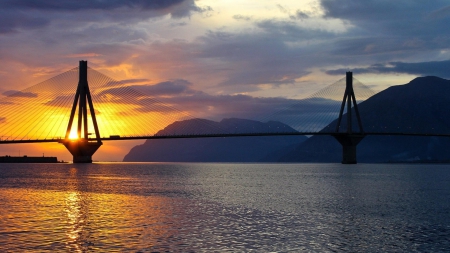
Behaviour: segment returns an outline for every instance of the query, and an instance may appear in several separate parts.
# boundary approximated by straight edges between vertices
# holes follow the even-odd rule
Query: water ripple
[[[438,252],[450,249],[450,178],[449,167],[437,166],[428,167],[393,165],[359,165],[351,168],[334,165],[189,164],[95,164],[91,165],[12,165],[0,168],[0,248],[4,252],[238,252]]]

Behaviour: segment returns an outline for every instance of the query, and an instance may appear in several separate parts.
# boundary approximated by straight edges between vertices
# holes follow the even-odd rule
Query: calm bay
[[[91,164],[0,164],[0,248],[2,252],[194,252],[228,251],[233,252],[291,252],[304,251],[329,252],[440,252],[450,250],[450,164],[362,164],[352,165],[330,164],[231,164],[209,163],[95,163]]]

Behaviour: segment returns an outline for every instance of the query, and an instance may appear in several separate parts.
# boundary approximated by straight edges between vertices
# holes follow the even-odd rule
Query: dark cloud
[[[211,11],[210,7],[201,8],[196,5],[194,0],[133,0],[125,1],[117,0],[105,1],[101,0],[85,1],[76,1],[72,0],[66,1],[48,0],[42,1],[22,0],[12,1],[0,1],[0,33],[10,33],[25,29],[33,29],[45,26],[52,22],[59,20],[64,21],[71,21],[72,25],[88,21],[129,22],[134,22],[158,16],[169,14],[174,18],[188,17],[194,12],[204,12]]]
[[[41,66],[48,53],[54,54],[51,59],[55,65],[67,64],[67,59],[60,60],[58,55],[69,54],[79,55],[93,53],[105,69],[111,67],[124,69],[135,76],[151,76],[160,80],[186,79],[202,87],[218,86],[210,89],[228,94],[250,92],[265,88],[288,84],[298,84],[299,80],[312,73],[311,78],[317,78],[314,71],[318,69],[335,69],[339,66],[370,66],[375,63],[396,63],[383,69],[371,68],[372,73],[384,73],[393,70],[400,71],[401,63],[423,60],[428,55],[429,61],[446,58],[441,55],[450,43],[450,31],[446,27],[450,17],[446,1],[440,0],[423,3],[415,0],[381,1],[369,0],[363,3],[356,0],[322,0],[321,4],[326,17],[322,19],[316,12],[303,10],[289,10],[289,6],[277,5],[278,9],[286,15],[282,18],[257,19],[236,13],[234,20],[244,20],[254,27],[237,30],[232,27],[214,28],[196,39],[185,36],[193,27],[189,26],[176,28],[180,35],[168,35],[169,39],[164,37],[166,31],[174,31],[170,25],[184,25],[188,20],[158,20],[164,25],[154,30],[137,22],[162,15],[188,16],[193,12],[208,12],[211,8],[199,8],[194,0],[162,1],[95,1],[91,3],[72,1],[65,2],[43,1],[37,2],[24,1],[0,3],[5,13],[10,13],[12,22],[24,21],[3,27],[5,32],[31,28],[34,23],[38,26],[47,25],[52,29],[31,29],[18,35],[3,36],[1,59],[13,59],[28,66]],[[165,86],[168,92],[186,92],[190,89],[173,84]],[[155,85],[150,92],[160,94],[162,86]],[[39,22],[27,21],[27,18],[41,18]],[[149,83],[143,80],[132,85],[138,86]],[[66,45],[71,45],[69,52]],[[19,9],[24,16],[20,16]]]
[[[183,94],[187,94],[195,92],[189,88],[193,84],[188,81],[180,79],[176,79],[178,80],[174,80],[162,82],[152,85],[148,85],[130,86],[130,88],[134,89],[147,95],[156,97],[161,96],[167,96]]]
[[[146,96],[142,93],[128,87],[119,87],[117,88],[113,88],[101,91],[101,92],[92,94],[94,100],[97,96],[101,101],[106,102],[121,103],[125,104],[130,103],[135,103],[132,101],[139,99]]]
[[[195,92],[190,89],[191,83],[185,80],[179,79],[177,80],[173,80],[162,82],[152,85],[132,85],[124,86],[123,84],[119,87],[111,88],[99,91],[98,94],[95,90],[91,91],[95,94],[92,96],[109,100],[113,99],[117,103],[133,103],[139,99],[147,96],[152,97],[156,97],[171,96],[183,94],[191,94]],[[122,83],[124,82],[120,81],[116,83]],[[112,95],[113,97],[109,96]]]
[[[13,90],[9,90],[4,92],[3,91],[3,95],[7,96],[8,97],[21,97],[30,98],[34,98],[38,97],[38,94],[30,92],[25,92]]]
[[[75,94],[69,94],[71,95],[57,96],[56,96],[52,99],[42,104],[49,106],[62,107],[71,108],[73,104],[73,101],[75,97]]]
[[[1,101],[0,99],[0,105],[12,105],[16,103],[9,101]]]
[[[259,84],[275,85],[295,83],[297,79],[310,73],[309,68],[317,64],[326,55],[317,51],[322,51],[328,47],[320,45],[331,38],[334,34],[323,31],[309,31],[296,26],[291,22],[262,21],[257,24],[262,33],[232,33],[220,31],[210,31],[206,34],[193,41],[174,40],[165,42],[156,41],[145,46],[145,50],[131,46],[117,45],[100,45],[85,49],[99,54],[111,56],[105,64],[110,65],[118,65],[131,54],[140,55],[130,61],[133,65],[138,66],[143,70],[150,69],[167,78],[179,78],[193,80],[196,85],[211,85],[228,86],[231,93],[251,91],[257,89]],[[315,35],[315,40],[308,40]],[[294,43],[293,47],[287,43]],[[295,46],[297,42],[301,46]]]
[[[420,62],[416,63],[398,62],[390,62],[386,64],[374,64],[368,67],[364,68],[359,68],[351,69],[354,73],[358,74],[371,73],[381,74],[392,73],[399,73],[416,75],[423,76],[436,76],[444,78],[450,78],[450,74],[448,70],[450,69],[450,59],[445,61],[440,61]],[[342,73],[349,69],[337,69],[328,71],[325,73],[332,75],[342,75]]]
[[[14,33],[19,29],[29,29],[38,28],[46,25],[50,23],[50,20],[44,17],[38,16],[29,15],[25,13],[2,9],[0,9],[0,34]]]
[[[296,15],[292,15],[291,18],[298,19],[306,19],[310,17],[309,14],[303,11],[299,10],[297,10],[295,14]]]
[[[450,16],[450,5],[441,8],[430,13],[427,17],[431,19],[441,19],[446,18]]]
[[[275,5],[277,6],[277,7],[282,13],[289,14],[289,10],[284,6],[280,4]]]
[[[233,15],[233,19],[238,20],[251,21],[252,19],[252,17],[251,16],[247,16],[238,14],[237,15]]]
[[[446,61],[434,63],[433,59],[443,59],[440,55],[442,51],[447,49],[450,42],[450,34],[448,30],[448,24],[450,20],[448,1],[444,0],[429,1],[425,4],[419,0],[400,0],[396,1],[384,0],[369,0],[365,1],[351,0],[320,0],[326,18],[342,20],[352,25],[346,33],[338,35],[334,40],[329,52],[331,63],[340,64],[334,59],[339,59],[342,65],[354,66],[359,64],[365,66],[387,61],[387,65],[374,65],[367,68],[357,68],[353,70],[357,73],[404,73],[418,75],[438,75],[442,77],[449,76],[440,68],[446,65]],[[344,69],[327,71],[328,74],[334,74]],[[407,63],[411,61],[422,63]]]
[[[295,19],[305,20],[303,19],[308,19],[310,16],[310,14],[306,12],[301,10],[298,10],[294,13],[296,14],[292,14],[290,10],[287,8],[279,4],[276,4],[277,8],[283,13],[288,15],[290,19],[297,20]]]
[[[267,20],[263,20],[256,23],[256,26],[261,29],[269,35],[274,38],[279,38],[282,42],[290,41],[294,42],[299,41],[308,41],[328,40],[336,36],[333,31],[329,31],[322,29],[311,29],[299,26],[297,23],[288,21],[279,21],[268,19]]]
[[[415,20],[415,23],[423,21],[423,18],[429,13],[449,5],[447,0],[433,0],[429,1],[425,4],[419,0],[399,0],[395,1],[385,0],[368,0],[364,1],[352,0],[321,0],[321,4],[327,17],[343,19],[362,22],[373,22],[378,21],[382,26],[388,24],[394,25],[396,22],[398,26],[406,26],[409,24],[402,22],[398,23],[398,21]],[[364,25],[361,23],[354,23],[358,25]]]
[[[321,3],[327,18],[335,18],[347,21],[355,27],[348,32],[354,36],[341,36],[342,44],[346,44],[347,46],[340,45],[335,52],[343,54],[351,50],[351,54],[369,55],[380,54],[391,54],[391,60],[395,57],[407,57],[407,54],[416,54],[421,52],[434,50],[447,47],[446,43],[450,38],[450,31],[446,28],[450,20],[450,15],[447,15],[448,9],[448,1],[442,0],[427,1],[425,5],[423,1],[415,0],[400,0],[396,1],[382,0],[369,0],[365,1],[351,0],[344,0],[340,1],[332,0],[322,0]]]
[[[184,22],[178,22],[172,23],[168,26],[173,27],[178,27],[185,26],[189,23],[182,21]]]
[[[1,7],[6,8],[34,9],[45,10],[71,11],[78,10],[87,10],[94,9],[109,10],[121,8],[125,7],[128,8],[134,8],[146,10],[149,9],[162,9],[167,8],[173,5],[179,4],[185,0],[129,0],[125,1],[117,0],[110,0],[106,1],[102,0],[80,1],[76,0],[68,0],[64,1],[50,0],[39,1],[29,0],[7,0],[2,2]]]
[[[279,22],[272,20],[264,20],[256,23],[257,27],[264,31],[263,33],[251,34],[246,33],[234,34],[222,32],[215,32],[211,31],[201,38],[202,44],[199,46],[201,50],[199,56],[203,58],[219,59],[225,63],[229,69],[227,78],[219,84],[222,85],[247,85],[270,84],[277,85],[282,84],[295,83],[296,79],[309,74],[308,68],[313,66],[315,62],[321,60],[321,54],[318,52],[323,51],[320,44],[324,41],[333,37],[333,33],[320,30],[312,30],[300,27],[291,22]],[[291,46],[287,43],[297,43],[302,46]],[[309,43],[310,38],[313,38],[314,43]]]
[[[117,80],[110,81],[103,85],[103,87],[110,87],[121,86],[130,84],[134,84],[138,83],[147,82],[150,80],[148,79],[124,79],[126,80],[115,81]]]

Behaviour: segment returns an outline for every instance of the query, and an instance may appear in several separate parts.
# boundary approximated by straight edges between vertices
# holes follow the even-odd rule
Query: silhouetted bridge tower
[[[356,153],[356,148],[358,144],[365,136],[360,115],[353,88],[353,79],[352,72],[346,72],[346,87],[340,111],[335,133],[331,135],[337,139],[342,146],[343,150],[342,164],[357,164]],[[352,123],[352,103],[354,108],[357,121],[359,129],[359,132],[353,132]],[[347,126],[346,132],[340,133],[341,124],[345,107],[347,108],[347,113],[346,115],[347,121],[346,128]]]
[[[65,139],[61,141],[73,156],[73,163],[92,163],[92,156],[102,144],[91,95],[88,83],[87,72],[88,72],[87,65],[87,61],[79,61],[79,80],[74,100],[66,133]],[[89,138],[88,124],[88,115],[87,110],[89,104],[90,114],[94,129],[96,138],[93,140]],[[77,128],[77,138],[73,139],[69,139],[77,109],[78,107]]]

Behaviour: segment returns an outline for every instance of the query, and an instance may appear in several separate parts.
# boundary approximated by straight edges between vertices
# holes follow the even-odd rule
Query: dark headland
[[[306,136],[258,136],[260,137],[204,138],[182,139],[169,139],[147,140],[144,144],[133,147],[123,160],[129,162],[236,162],[253,162],[264,161],[268,156],[279,158],[284,154],[286,149],[290,150],[298,144],[306,140]],[[294,132],[295,130],[288,126],[279,122],[273,121],[265,123],[251,120],[231,118],[233,119],[224,119],[219,122],[198,119],[175,122],[164,129],[158,132],[158,135],[168,135],[175,132],[179,134],[190,134],[184,129],[196,129],[205,128],[205,125],[217,129],[221,129],[227,132],[233,132],[237,127],[242,132],[275,132],[279,129],[289,132]]]

